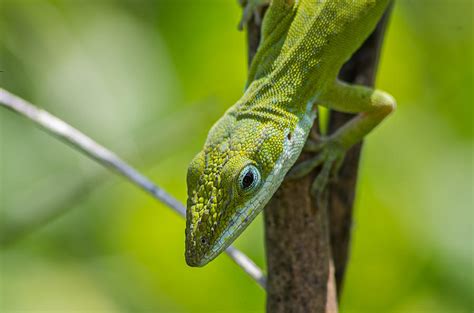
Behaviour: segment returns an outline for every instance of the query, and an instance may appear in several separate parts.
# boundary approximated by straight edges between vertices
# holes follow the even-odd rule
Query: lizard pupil
[[[248,171],[243,178],[242,185],[244,189],[246,189],[250,187],[253,184],[254,180],[254,175],[252,171]]]
[[[247,166],[240,172],[238,183],[240,190],[247,192],[254,190],[257,186],[260,181],[260,174],[258,170],[254,165],[251,164]]]

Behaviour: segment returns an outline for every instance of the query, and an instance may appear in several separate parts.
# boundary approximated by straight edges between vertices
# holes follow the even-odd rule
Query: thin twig
[[[78,130],[56,117],[21,98],[1,88],[0,89],[0,104],[5,107],[29,119],[54,136],[68,143],[74,148],[82,152],[87,156],[95,160],[106,167],[115,171],[151,195],[157,200],[163,203],[181,216],[186,217],[186,207],[176,199],[128,164],[112,152],[96,142]],[[265,277],[261,269],[249,258],[242,252],[232,246],[226,249],[226,254],[265,290]]]

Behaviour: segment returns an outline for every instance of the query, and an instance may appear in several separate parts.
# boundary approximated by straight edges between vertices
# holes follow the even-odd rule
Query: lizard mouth
[[[221,235],[217,237],[217,240],[210,244],[206,237],[203,241],[204,237],[196,238],[195,244],[189,244],[193,246],[186,247],[186,262],[189,266],[196,267],[202,267],[214,259],[230,245],[233,241],[245,228],[251,221],[248,217],[253,210],[249,210],[241,209],[237,215],[233,217],[228,226],[224,230]]]
[[[193,226],[189,225],[186,229],[185,256],[186,264],[192,267],[201,267],[205,265],[215,258],[218,254],[224,250],[226,246],[222,247],[221,246],[222,237],[215,233],[212,234],[202,235],[193,231]],[[228,206],[230,201],[226,201],[224,205],[224,211]],[[220,240],[215,245],[216,238]],[[228,232],[227,227],[223,233]],[[229,223],[232,224],[236,222],[232,221]],[[226,245],[228,245],[232,242],[230,242]]]
[[[217,241],[214,242],[209,250],[201,256],[195,254],[189,253],[187,248],[186,261],[189,266],[198,267],[202,267],[214,259],[230,245],[244,230],[257,215],[262,210],[258,207],[244,207],[237,210],[237,215],[233,217],[228,226],[224,230],[221,236],[219,236]]]
[[[244,230],[263,208],[259,199],[262,195],[258,193],[249,201],[247,205],[239,207],[228,221],[226,227],[219,233],[210,234],[210,237],[195,235],[193,239],[186,241],[185,259],[187,264],[192,267],[202,267],[214,259],[230,245]],[[192,235],[192,229],[186,229],[187,235]],[[224,207],[226,208],[230,203],[226,203]]]

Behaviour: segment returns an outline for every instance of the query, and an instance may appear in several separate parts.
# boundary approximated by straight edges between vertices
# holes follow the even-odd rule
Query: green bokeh
[[[185,201],[185,175],[188,162],[200,148],[212,123],[240,96],[245,82],[246,54],[245,35],[236,29],[241,12],[235,1],[70,1],[10,0],[0,4],[0,85],[51,111],[121,155],[180,200]],[[400,0],[395,7],[383,51],[376,85],[392,93],[398,101],[398,111],[368,137],[362,159],[350,261],[341,306],[343,312],[470,312],[474,309],[473,246],[473,34],[472,1]],[[184,261],[184,221],[161,204],[11,112],[0,110],[0,236],[18,239],[0,250],[0,312],[264,312],[265,293],[224,255],[202,269],[188,268]],[[259,217],[237,241],[237,245],[264,268],[262,221]]]

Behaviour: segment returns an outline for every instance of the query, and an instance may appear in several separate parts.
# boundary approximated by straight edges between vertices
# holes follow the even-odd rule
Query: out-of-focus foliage
[[[241,94],[245,79],[246,57],[245,35],[236,31],[240,10],[234,1],[78,1],[2,0],[0,8],[0,85],[56,114],[124,157],[184,202],[186,164],[200,148],[211,125]],[[471,1],[399,0],[396,5],[385,42],[378,77],[378,86],[392,93],[398,101],[398,111],[368,137],[363,155],[356,207],[352,252],[342,299],[342,312],[467,312],[473,310],[473,133],[472,129],[473,105],[473,5]],[[241,312],[264,312],[265,293],[224,255],[202,269],[188,268],[184,261],[184,221],[161,204],[11,112],[0,109],[0,234],[3,245],[0,251],[0,312]],[[258,218],[236,244],[264,267],[262,222]]]

